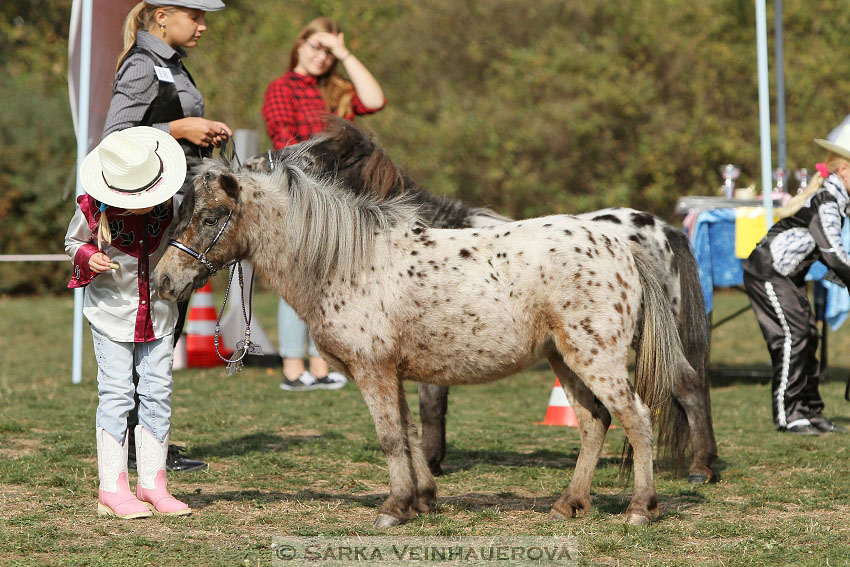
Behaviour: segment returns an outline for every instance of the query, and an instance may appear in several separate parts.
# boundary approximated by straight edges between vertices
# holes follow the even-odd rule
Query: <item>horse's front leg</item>
[[[402,420],[406,425],[407,439],[411,465],[414,477],[415,487],[414,501],[410,510],[415,513],[430,513],[433,509],[434,502],[436,498],[436,483],[430,469],[429,463],[422,450],[416,424],[405,398],[402,384],[399,381],[401,405]],[[437,387],[445,391],[446,397],[448,388]]]
[[[397,526],[407,518],[406,513],[414,503],[416,491],[416,478],[411,459],[408,428],[402,407],[407,408],[400,381],[393,366],[387,364],[357,368],[351,367],[353,377],[359,388],[374,421],[380,446],[386,457],[389,471],[390,493],[386,501],[382,504],[374,522],[375,527],[383,528]],[[423,463],[425,459],[417,448]]]
[[[548,356],[551,367],[568,394],[573,405],[579,425],[581,445],[573,476],[568,487],[559,499],[554,503],[549,515],[552,519],[583,516],[589,511],[591,503],[590,489],[592,481],[599,458],[603,449],[604,441],[611,420],[610,413],[586,386],[581,382],[573,371],[567,367],[559,353],[553,352]]]
[[[447,409],[448,387],[429,384],[419,383],[419,400],[420,416],[422,424],[422,434],[421,443],[423,452],[430,470],[435,475],[442,475],[441,463],[445,455],[446,445],[445,437],[446,433],[445,425]]]

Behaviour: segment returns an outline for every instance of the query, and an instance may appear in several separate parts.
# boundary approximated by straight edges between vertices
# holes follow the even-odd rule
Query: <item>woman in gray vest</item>
[[[226,123],[204,118],[204,100],[192,77],[182,63],[188,49],[196,46],[206,28],[205,13],[223,9],[226,5],[221,0],[170,0],[167,5],[140,2],[129,12],[124,25],[124,50],[118,60],[110,105],[103,132],[104,137],[115,131],[137,126],[151,126],[171,134],[181,145],[187,158],[187,172],[184,184],[177,195],[182,195],[194,176],[193,166],[197,166],[203,157],[211,155],[213,149],[233,134]],[[168,471],[187,471],[207,468],[206,462],[185,458],[180,452],[183,448],[169,444],[167,463]],[[128,441],[130,469],[135,467],[133,431],[138,419],[138,396],[136,406],[128,417],[130,436]],[[178,304],[178,319],[174,335],[175,343],[179,339],[185,319],[188,302]]]

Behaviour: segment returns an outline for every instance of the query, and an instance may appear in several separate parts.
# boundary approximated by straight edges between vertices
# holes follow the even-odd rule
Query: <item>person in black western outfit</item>
[[[218,146],[233,133],[225,123],[204,118],[204,100],[192,77],[182,63],[187,48],[195,47],[206,28],[205,13],[223,9],[226,5],[221,0],[170,0],[166,3],[139,2],[127,16],[124,26],[124,50],[118,60],[110,105],[103,132],[104,137],[113,132],[140,125],[151,126],[171,134],[182,146],[188,165],[185,181],[177,196],[178,204],[194,176],[194,168]],[[172,472],[206,469],[206,463],[188,458],[181,454],[182,447],[172,444],[168,448],[167,469]],[[138,417],[138,395],[135,407],[128,416],[130,436],[129,466],[134,469],[136,462],[132,436]],[[178,317],[174,334],[175,344],[181,335],[188,305],[188,301],[178,304]]]
[[[773,225],[743,264],[745,288],[766,341],[773,365],[772,396],[773,417],[777,431],[814,436],[824,433],[843,433],[847,430],[823,416],[824,403],[818,388],[819,372],[816,355],[819,337],[815,317],[808,299],[805,276],[811,264],[818,260],[826,264],[830,271],[828,278],[837,280],[845,286],[850,285],[850,256],[841,241],[841,227],[850,207],[850,125],[841,128],[834,142],[818,139],[814,141],[828,151],[825,162],[817,165],[818,171],[808,192],[810,196],[799,210]]]

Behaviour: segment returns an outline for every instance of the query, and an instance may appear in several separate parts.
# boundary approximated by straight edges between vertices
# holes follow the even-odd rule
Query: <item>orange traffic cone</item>
[[[536,422],[540,425],[578,427],[578,422],[575,413],[558,379],[556,378],[545,417],[543,422]]]
[[[191,367],[210,367],[226,364],[216,353],[214,341],[214,337],[217,314],[214,306],[211,286],[209,282],[194,293],[189,310],[186,331],[186,366]],[[219,351],[223,357],[229,357],[232,351],[227,351],[220,342]]]

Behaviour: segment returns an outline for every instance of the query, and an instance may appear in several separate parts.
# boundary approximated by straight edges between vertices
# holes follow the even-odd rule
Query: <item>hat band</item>
[[[105,184],[112,190],[128,194],[133,194],[141,192],[151,188],[161,180],[164,169],[163,161],[157,152],[159,143],[158,140],[154,152],[159,161],[159,170],[152,180],[146,184],[138,188],[130,189],[116,187],[110,184],[106,179],[102,171],[101,174]]]

